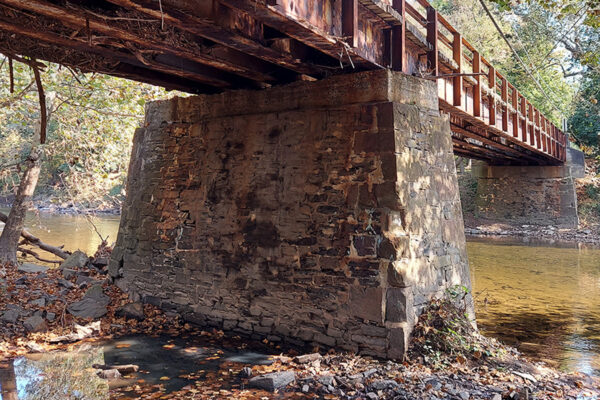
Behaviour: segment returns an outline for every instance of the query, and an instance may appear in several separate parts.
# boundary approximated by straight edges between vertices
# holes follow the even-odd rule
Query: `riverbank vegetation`
[[[34,197],[35,205],[53,208],[118,209],[124,192],[123,185],[126,178],[132,135],[143,119],[145,102],[169,96],[164,89],[140,83],[98,74],[83,74],[55,64],[47,63],[40,75],[44,88],[48,114],[47,139],[43,149],[39,180]],[[18,62],[13,63],[12,73],[9,72],[9,63],[6,57],[0,56],[0,119],[0,204],[10,204],[20,179],[25,159],[35,144],[33,140],[40,116],[40,105],[32,71],[29,66]]]

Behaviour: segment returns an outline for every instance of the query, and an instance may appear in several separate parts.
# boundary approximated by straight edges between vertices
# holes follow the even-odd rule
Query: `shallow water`
[[[485,333],[517,346],[524,353],[546,361],[564,370],[600,375],[600,249],[566,244],[525,243],[514,240],[494,240],[486,239],[469,239],[468,250],[474,295],[476,300],[476,311],[479,328]]]
[[[71,215],[29,212],[27,216],[25,226],[31,233],[39,238],[46,243],[57,246],[64,245],[65,249],[71,251],[80,250],[91,256],[94,254],[98,246],[102,241],[94,229],[94,225],[97,227],[98,231],[104,238],[108,237],[108,242],[113,243],[116,239],[118,231],[120,217],[113,215],[103,215],[86,217],[82,215]],[[48,253],[39,252],[48,258],[54,259],[57,258]],[[9,213],[8,209],[0,209],[3,213]],[[5,226],[0,221],[0,227]]]
[[[567,244],[524,242],[516,239],[496,240],[489,238],[470,238],[467,245],[479,327],[485,333],[517,346],[523,352],[547,361],[562,369],[600,375],[600,249]],[[29,214],[26,227],[34,234],[50,244],[64,244],[67,250],[81,249],[91,256],[101,241],[84,215]],[[116,239],[120,217],[101,215],[92,219],[102,235],[109,236],[110,243]]]
[[[210,342],[166,337],[134,336],[92,344],[85,344],[74,351],[36,354],[18,358],[6,368],[0,368],[0,400],[60,400],[71,399],[104,400],[109,398],[109,390],[120,387],[133,387],[137,385],[162,385],[166,393],[178,390],[196,380],[215,379],[214,374],[224,365],[268,365],[273,362],[268,356],[254,351],[215,347]],[[139,372],[126,375],[121,379],[107,381],[97,376],[93,364],[119,365],[134,364],[139,366]],[[235,378],[223,383],[225,387],[235,383]],[[189,374],[194,374],[194,380],[184,378]],[[138,397],[133,392],[132,397]]]

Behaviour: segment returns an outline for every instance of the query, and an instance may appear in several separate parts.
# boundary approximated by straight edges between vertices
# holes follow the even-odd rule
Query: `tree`
[[[119,206],[118,198],[121,194],[126,173],[133,132],[140,123],[146,101],[164,97],[165,89],[99,74],[83,74],[55,64],[46,64],[42,75],[47,101],[48,124],[46,144],[39,146],[39,130],[35,129],[42,117],[35,81],[27,59],[22,59],[25,63],[15,62],[12,74],[6,71],[7,59],[0,56],[0,98],[8,99],[0,103],[0,181],[6,195],[16,190],[11,211],[15,211],[15,215],[28,208],[32,195],[40,201],[66,203],[75,206],[81,205],[94,207],[110,201],[113,207]],[[16,251],[22,219],[15,216],[7,222],[0,240],[0,261],[16,261]],[[11,75],[14,79],[14,93],[9,93]],[[39,175],[39,186],[35,192],[35,181]],[[113,191],[117,196],[109,196]]]

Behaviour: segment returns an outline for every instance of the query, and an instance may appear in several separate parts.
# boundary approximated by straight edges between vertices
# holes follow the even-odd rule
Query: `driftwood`
[[[62,249],[62,248],[50,245],[43,242],[38,238],[30,233],[24,228],[21,232],[21,236],[26,240],[27,244],[30,244],[36,246],[41,249],[50,253],[54,254],[62,259],[66,259],[70,254],[70,253]],[[6,223],[8,216],[0,211],[0,221]],[[19,251],[23,251],[20,248]],[[35,254],[34,257],[39,258],[35,256]]]
[[[52,260],[41,257],[38,253],[26,248],[22,247],[18,247],[16,252],[19,252],[33,256],[33,257],[42,262],[49,263],[60,263],[63,261],[61,260]],[[23,241],[26,242],[22,244],[27,244],[27,241]]]
[[[116,370],[120,372],[118,373],[125,374],[139,371],[139,367],[140,366],[131,364],[125,365],[108,365],[94,364],[93,363],[92,368],[102,370]]]

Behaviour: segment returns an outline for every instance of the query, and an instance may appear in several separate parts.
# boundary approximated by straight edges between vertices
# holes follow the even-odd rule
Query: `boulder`
[[[29,304],[31,304],[38,307],[44,307],[46,304],[46,298],[42,297],[39,298],[34,300],[29,301]]]
[[[77,250],[61,263],[60,269],[72,269],[81,268],[85,267],[88,261],[88,256],[80,250]]]
[[[133,302],[135,303],[130,303],[123,306],[117,309],[116,314],[119,317],[123,317],[127,319],[132,319],[141,320],[145,319],[145,315],[142,303],[137,302]]]
[[[71,282],[65,279],[58,279],[57,282],[60,287],[65,287],[63,288],[69,289],[73,288],[75,285]]]
[[[94,281],[94,279],[88,276],[82,275],[78,275],[76,281],[76,285],[80,287],[82,287],[82,285],[86,285],[89,284]]]
[[[77,270],[69,268],[63,268],[62,271],[63,277],[68,280],[69,280],[77,274]]]
[[[273,392],[278,389],[285,387],[291,383],[295,380],[295,375],[293,371],[282,371],[280,372],[275,372],[255,377],[249,380],[249,386],[256,388]]]
[[[300,355],[294,358],[295,363],[304,364],[309,363],[318,360],[319,360],[323,357],[318,353],[312,353],[310,354]]]
[[[95,258],[92,262],[93,265],[100,268],[101,269],[105,267],[109,264],[109,259],[106,257],[97,257],[99,258]]]
[[[4,322],[11,323],[15,324],[20,316],[20,312],[14,309],[9,309],[5,311],[4,311],[0,317],[0,320]]]
[[[25,320],[23,324],[26,330],[30,332],[43,332],[47,330],[48,328],[46,321],[40,316],[36,315],[30,317]]]
[[[84,299],[87,298],[94,300],[104,305],[108,305],[110,302],[110,297],[104,294],[102,286],[99,284],[95,284],[88,289],[84,295]]]
[[[23,263],[18,267],[18,271],[24,273],[41,273],[46,272],[49,268],[47,267],[34,264],[30,263]]]
[[[68,312],[76,317],[92,319],[100,318],[108,312],[106,306],[108,303],[104,304],[94,299],[85,296],[82,300],[73,303],[68,306],[67,309]]]

